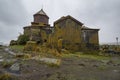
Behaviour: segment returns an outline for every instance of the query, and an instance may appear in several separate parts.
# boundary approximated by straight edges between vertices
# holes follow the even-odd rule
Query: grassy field
[[[79,52],[75,52],[77,53],[72,54],[74,53],[66,54],[62,54],[63,59],[64,58],[68,58],[66,57],[70,58],[72,57],[85,58],[97,60],[108,60],[112,57],[108,56],[103,56],[97,55],[93,54],[95,55],[91,54],[87,54]]]
[[[23,51],[24,47],[23,45],[15,45],[13,46],[9,46],[10,49],[21,52]]]
[[[94,52],[90,54],[88,54],[81,52],[71,52],[70,54],[70,52],[67,54],[62,53],[62,58],[70,58],[74,57],[83,58],[87,58],[97,60],[107,60],[111,58],[110,56],[98,55],[99,54],[95,52],[94,54]],[[22,45],[13,45],[15,46],[10,46],[10,50],[11,49],[18,52],[23,52],[24,46]]]

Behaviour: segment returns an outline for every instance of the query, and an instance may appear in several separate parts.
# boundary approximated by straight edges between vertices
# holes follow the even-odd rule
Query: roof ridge
[[[56,23],[65,19],[71,18],[71,19],[75,21],[81,25],[83,25],[83,23],[81,22],[69,15],[65,16],[63,16],[53,23]]]

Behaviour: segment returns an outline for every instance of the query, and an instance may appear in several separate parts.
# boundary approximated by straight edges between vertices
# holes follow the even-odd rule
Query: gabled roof
[[[48,17],[46,13],[45,13],[43,9],[42,9],[35,14],[33,15],[44,15]]]
[[[64,16],[59,19],[53,23],[55,24],[62,21],[67,19],[71,19],[77,23],[81,25],[82,25],[84,24],[72,17],[72,16],[68,15],[69,16]]]

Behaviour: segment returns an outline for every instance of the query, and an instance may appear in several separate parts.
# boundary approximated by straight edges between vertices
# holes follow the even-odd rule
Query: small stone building
[[[32,24],[29,26],[24,27],[24,34],[28,36],[29,36],[30,40],[39,42],[40,43],[46,42],[49,34],[51,33],[51,29],[52,29],[49,24],[49,18],[43,10],[42,8],[40,11],[33,15],[34,19],[34,21],[30,23]]]
[[[61,18],[54,22],[54,26],[52,28],[49,24],[49,18],[43,10],[42,8],[40,11],[33,15],[34,17],[34,21],[30,23],[32,24],[29,26],[24,27],[24,34],[29,36],[30,40],[36,41],[40,43],[41,44],[45,43],[44,42],[48,44],[48,46],[56,48],[58,48],[58,44],[59,40],[62,42],[61,44],[63,49],[64,48],[70,50],[81,50],[86,48],[89,49],[98,49],[99,43],[99,37],[98,33],[99,29],[95,29],[89,28],[85,26],[84,25],[83,23],[77,20],[71,16],[70,15],[61,17]]]

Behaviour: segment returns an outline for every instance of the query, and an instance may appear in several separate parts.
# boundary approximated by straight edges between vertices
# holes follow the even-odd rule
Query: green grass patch
[[[13,50],[17,51],[22,52],[24,48],[24,45],[12,45],[14,46],[9,46],[10,49]]]
[[[13,63],[13,61],[3,61],[1,64],[3,68],[7,68],[11,66]]]
[[[105,70],[107,67],[104,65],[102,65],[98,67],[98,69],[103,70]]]
[[[111,58],[109,57],[104,56],[94,55],[82,54],[80,54],[80,57],[84,58],[88,58],[98,60],[107,60]]]
[[[97,60],[108,60],[112,57],[108,56],[103,56],[99,55],[87,54],[80,52],[76,52],[74,53],[66,54],[62,54],[62,57],[65,58],[71,58],[76,57],[81,58],[85,58]]]

